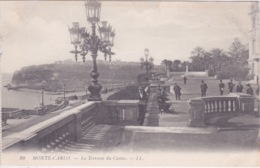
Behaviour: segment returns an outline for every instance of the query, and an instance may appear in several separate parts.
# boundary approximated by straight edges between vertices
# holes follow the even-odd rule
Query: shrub
[[[213,69],[209,69],[208,71],[208,75],[211,76],[215,76],[216,74]]]
[[[223,67],[221,71],[217,73],[218,78],[221,79],[228,79],[233,78],[237,80],[246,80],[247,78],[248,72],[249,74],[249,69],[245,67],[241,67],[237,65],[229,65],[225,67]]]
[[[139,97],[138,86],[136,85],[130,85],[132,86],[128,86],[121,90],[113,94],[108,97],[108,100],[134,100],[139,99]]]

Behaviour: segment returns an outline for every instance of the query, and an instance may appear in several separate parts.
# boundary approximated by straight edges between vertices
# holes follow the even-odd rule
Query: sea
[[[33,109],[37,107],[42,103],[42,93],[40,92],[25,91],[13,90],[9,90],[6,88],[4,86],[11,82],[12,76],[12,74],[2,74],[2,83],[1,87],[2,87],[1,91],[2,101],[2,108],[16,108],[29,109]],[[55,103],[55,99],[59,97],[63,97],[63,94],[59,95],[53,95],[45,93],[43,95],[43,100],[45,105],[51,104]],[[85,92],[72,92],[70,93],[66,93],[65,97],[66,96],[70,96],[74,95],[81,96],[85,94]]]

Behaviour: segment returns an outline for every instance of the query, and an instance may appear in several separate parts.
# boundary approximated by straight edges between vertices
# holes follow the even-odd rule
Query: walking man
[[[229,83],[228,81],[228,85],[229,93],[232,93],[233,91],[233,87],[236,85],[233,84],[233,80],[231,79]]]
[[[241,93],[243,92],[243,85],[241,83],[240,81],[236,88],[236,92]]]
[[[186,85],[187,77],[184,75],[183,79],[184,83],[184,85]]]
[[[222,81],[221,79],[220,81],[219,86],[221,97],[223,95],[224,91],[225,85]]]
[[[256,95],[259,96],[259,84],[256,90]]]
[[[181,92],[181,88],[176,82],[174,87],[175,88],[173,88],[175,93],[176,99],[176,100],[180,100]]]
[[[254,92],[250,84],[247,84],[248,87],[246,93],[252,95],[253,95],[253,91]]]
[[[205,97],[206,95],[207,88],[208,88],[206,83],[202,80],[201,83],[200,87],[201,89],[201,97]]]
[[[147,101],[148,99],[146,98],[148,98],[146,93],[142,87],[139,87],[139,97],[140,101],[139,106],[140,111],[138,120],[141,126],[142,125],[143,125],[144,120],[146,111]]]

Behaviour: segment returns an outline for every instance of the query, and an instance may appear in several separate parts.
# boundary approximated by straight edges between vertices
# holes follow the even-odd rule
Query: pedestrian
[[[241,93],[243,92],[243,85],[241,83],[240,81],[236,88],[236,92]]]
[[[149,86],[146,86],[144,90],[147,96],[148,97],[150,93],[150,90]]]
[[[139,101],[140,99],[139,106],[139,111],[140,109],[139,113],[139,117],[138,120],[140,125],[143,125],[146,111],[147,109],[146,110],[147,102],[147,97],[146,93],[142,87],[139,87]]]
[[[228,84],[229,93],[232,93],[233,92],[233,88],[235,85],[233,83],[233,79],[230,79],[230,83],[229,81]]]
[[[181,88],[176,82],[173,89],[174,90],[176,98],[176,100],[180,100],[181,92]]]
[[[220,81],[219,86],[221,97],[223,95],[224,91],[225,85],[222,81],[221,79]]]
[[[162,93],[161,92],[162,89],[160,85],[158,85],[157,89],[157,93],[158,95]]]
[[[256,90],[256,95],[260,96],[259,95],[259,84]]]
[[[256,79],[257,85],[259,85],[259,78],[257,74]]]
[[[161,114],[164,113],[168,113],[170,105],[169,107],[169,105],[166,101],[170,100],[168,98],[168,94],[164,91],[166,90],[162,89],[160,95],[159,93],[157,98],[159,109]]]
[[[201,89],[201,97],[205,97],[206,95],[207,88],[208,88],[206,83],[202,80],[201,83],[200,87]]]
[[[246,93],[252,95],[253,95],[253,91],[254,92],[250,84],[247,84],[248,87]]]
[[[187,77],[184,75],[183,79],[184,83],[184,85],[186,85]]]
[[[74,96],[74,100],[78,100],[78,98],[75,94]]]

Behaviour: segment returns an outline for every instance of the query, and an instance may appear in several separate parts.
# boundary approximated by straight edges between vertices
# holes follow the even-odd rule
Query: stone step
[[[158,127],[140,126],[127,126],[126,125],[125,130],[129,130],[138,132],[151,133],[170,133],[187,134],[210,134],[218,131],[218,128],[214,127],[199,128],[187,127]]]

